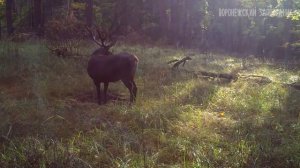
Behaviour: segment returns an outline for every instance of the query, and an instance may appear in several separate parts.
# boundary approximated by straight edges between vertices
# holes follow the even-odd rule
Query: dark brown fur
[[[114,55],[109,55],[101,54],[101,50],[96,50],[92,55],[89,61],[87,70],[89,75],[92,79],[97,89],[98,103],[100,104],[102,103],[101,98],[101,93],[100,89],[101,87],[101,83],[104,83],[104,103],[108,102],[107,101],[107,91],[109,82],[115,82],[121,80],[124,84],[130,91],[130,101],[134,103],[136,96],[137,92],[137,88],[134,79],[135,74],[137,67],[138,61],[137,57],[131,54],[127,53],[121,53]]]
[[[114,33],[117,29],[109,33],[105,33],[98,27],[96,31],[98,35],[98,41],[92,30],[88,27],[86,27],[92,38],[94,42],[101,47],[95,51],[94,51],[89,61],[87,70],[89,75],[92,79],[97,89],[98,103],[100,104],[102,103],[101,98],[101,83],[104,83],[104,103],[108,102],[107,101],[107,92],[108,86],[110,82],[115,82],[121,80],[124,84],[129,90],[130,94],[130,102],[134,102],[136,97],[137,92],[137,88],[134,79],[135,74],[137,67],[138,62],[138,58],[132,54],[126,53],[121,53],[114,55],[108,50],[116,43],[116,39],[112,37]]]

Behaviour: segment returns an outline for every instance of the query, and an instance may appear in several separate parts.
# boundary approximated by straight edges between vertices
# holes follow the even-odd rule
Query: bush
[[[46,28],[45,35],[48,42],[48,48],[54,52],[57,56],[64,56],[71,55],[74,53],[78,54],[77,49],[81,45],[83,40],[86,35],[85,27],[83,22],[81,22],[74,18],[70,18],[66,17],[68,18],[58,19],[54,19],[50,21],[46,24]]]

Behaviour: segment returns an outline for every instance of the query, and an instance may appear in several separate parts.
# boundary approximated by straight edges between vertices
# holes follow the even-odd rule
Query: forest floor
[[[280,84],[287,83],[300,82],[300,64],[293,63],[287,66],[269,61],[262,61],[254,57],[243,59],[229,55],[213,54],[204,55],[195,51],[167,48],[120,45],[114,48],[114,52],[126,51],[137,55],[140,59],[136,79],[138,93],[137,102],[131,107],[128,102],[129,94],[126,88],[119,82],[109,85],[109,93],[120,98],[120,100],[111,100],[105,105],[99,106],[96,102],[96,92],[93,84],[86,72],[86,67],[89,56],[95,47],[81,49],[82,56],[67,58],[60,58],[50,53],[43,43],[32,42],[20,43],[1,42],[0,49],[0,167],[145,167],[238,167],[300,167],[300,91]],[[233,81],[199,78],[180,69],[221,73],[238,73],[242,75],[256,75],[265,76],[276,82],[267,83],[257,80],[243,78]],[[167,62],[176,58],[181,58],[191,53],[193,60],[173,72]]]

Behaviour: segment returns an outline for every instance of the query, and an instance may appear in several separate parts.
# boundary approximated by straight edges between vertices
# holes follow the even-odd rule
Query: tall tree
[[[0,41],[2,38],[2,28],[1,19],[0,22]]]
[[[162,37],[165,37],[163,36],[168,35],[170,24],[170,12],[169,5],[168,1],[155,1],[157,4],[158,9],[159,7],[159,16],[160,32]]]
[[[33,0],[33,27],[38,34],[41,35],[42,35],[44,26],[43,12],[42,8],[42,6],[43,8],[42,3],[43,5],[42,0]]]
[[[93,0],[86,0],[86,22],[87,26],[91,27],[93,24]]]
[[[6,0],[6,15],[7,27],[7,31],[8,35],[11,35],[12,34],[14,30],[13,25],[13,17],[12,13],[13,5],[13,0]]]

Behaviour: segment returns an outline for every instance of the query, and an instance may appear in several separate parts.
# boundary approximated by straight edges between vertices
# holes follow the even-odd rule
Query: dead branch
[[[169,64],[174,63],[175,61],[175,63],[172,67],[172,69],[178,69],[181,64],[184,68],[185,63],[190,60],[192,60],[192,58],[188,56],[185,57],[179,60],[177,59],[172,60],[167,63]]]
[[[4,140],[5,141],[9,141],[9,139],[10,141],[9,136],[12,130],[12,125],[9,125],[9,127],[8,131],[6,135],[2,135],[0,138],[0,142]]]
[[[172,60],[166,63],[169,64],[179,61],[178,59],[173,59],[175,60]]]

